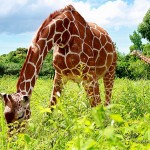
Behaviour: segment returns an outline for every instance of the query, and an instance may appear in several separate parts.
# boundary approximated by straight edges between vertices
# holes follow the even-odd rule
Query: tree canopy
[[[6,75],[16,75],[18,76],[24,62],[27,54],[27,49],[25,48],[18,48],[14,51],[12,51],[8,54],[5,54],[0,56],[0,74],[1,76]],[[46,57],[43,64],[42,70],[40,72],[40,76],[50,76],[48,77],[53,78],[54,74],[54,69],[52,64],[52,60],[53,56],[52,55],[52,51],[50,51]]]
[[[139,24],[138,28],[138,32],[142,35],[142,38],[146,39],[148,39],[146,40],[150,42],[150,9],[149,9],[143,19],[143,22]]]
[[[135,32],[134,30],[133,35],[129,35],[129,37],[131,41],[133,44],[134,45],[130,46],[130,52],[132,52],[134,50],[142,50],[142,39],[140,35],[136,30]]]

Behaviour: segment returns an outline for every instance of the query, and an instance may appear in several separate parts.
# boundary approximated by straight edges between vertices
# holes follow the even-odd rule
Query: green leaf
[[[84,143],[84,147],[83,145],[81,149],[83,150],[87,150],[95,147],[96,143],[93,139],[89,139]]]
[[[112,138],[114,134],[114,128],[110,126],[106,128],[105,127],[103,134],[104,136],[108,138]]]
[[[24,134],[24,140],[25,140],[28,145],[31,140],[29,135],[28,134]]]
[[[123,117],[122,119],[121,115],[117,114],[110,114],[110,118],[117,122],[124,122]]]
[[[47,108],[39,107],[40,111],[40,113],[51,113],[52,112],[50,108]]]

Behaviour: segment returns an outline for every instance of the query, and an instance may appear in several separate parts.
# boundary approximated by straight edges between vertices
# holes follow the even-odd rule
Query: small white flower
[[[57,91],[56,95],[59,97],[60,97],[60,92]]]
[[[111,126],[113,126],[115,121],[113,119],[111,122]]]

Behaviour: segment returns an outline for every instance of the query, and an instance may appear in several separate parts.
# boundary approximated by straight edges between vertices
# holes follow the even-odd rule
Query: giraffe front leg
[[[53,88],[50,100],[50,107],[56,105],[57,103],[57,99],[60,95],[63,87],[62,78],[62,76],[56,72],[55,75],[54,79]]]
[[[105,90],[105,106],[109,105],[110,103],[112,92],[112,90],[114,82],[115,71],[116,65],[114,64],[112,64],[109,69],[109,70],[105,75],[103,78]]]
[[[98,105],[99,103],[100,105],[101,99],[100,100],[99,86],[98,81],[94,78],[89,79],[91,80],[84,80],[83,83],[84,88],[90,101],[91,108],[92,107],[94,107]]]

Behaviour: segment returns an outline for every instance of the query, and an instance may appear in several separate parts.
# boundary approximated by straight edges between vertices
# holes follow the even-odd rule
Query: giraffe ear
[[[3,93],[0,93],[0,99],[2,99],[2,101],[6,104],[8,100],[7,98],[7,94]]]
[[[4,93],[0,93],[0,98],[4,100],[5,100],[6,96],[6,94]]]

